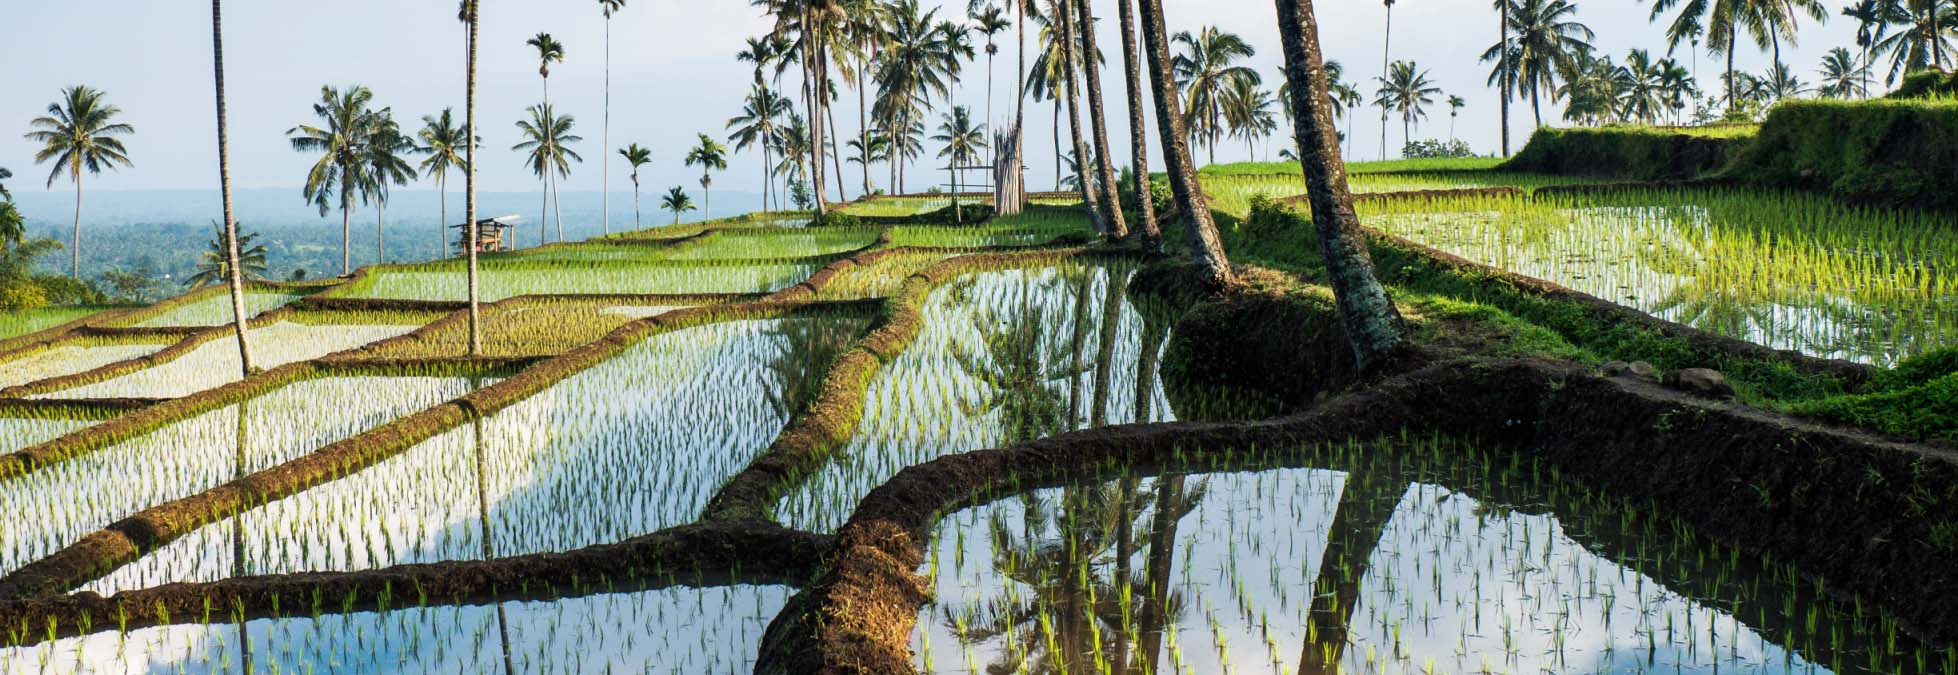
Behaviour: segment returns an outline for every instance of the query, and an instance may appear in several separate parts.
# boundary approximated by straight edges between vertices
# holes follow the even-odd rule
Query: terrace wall
[[[1603,128],[1541,128],[1535,132],[1523,150],[1499,168],[1503,170],[1637,180],[1674,180],[1691,179],[1726,166],[1750,137],[1740,133],[1718,135],[1648,127],[1607,127]]]
[[[1875,101],[1794,101],[1776,107],[1754,140],[1722,175],[1738,182],[1769,187],[1789,187],[1826,192],[1858,202],[1880,205],[1958,210],[1958,102],[1933,100],[1879,100]]]

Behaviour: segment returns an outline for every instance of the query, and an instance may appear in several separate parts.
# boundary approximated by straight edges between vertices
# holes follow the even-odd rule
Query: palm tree
[[[620,154],[632,168],[631,178],[634,188],[635,229],[642,227],[640,219],[640,168],[644,165],[651,162],[651,151],[633,142],[626,148],[619,150]]]
[[[1126,239],[1129,234],[1122,207],[1106,129],[1105,112],[1101,82],[1101,56],[1096,39],[1095,20],[1088,0],[1073,0],[1075,17],[1069,21],[1070,26],[1079,26],[1082,59],[1079,64],[1085,76],[1092,134],[1094,142],[1100,196],[1097,201],[1101,212],[1100,217],[1108,235],[1116,239]]]
[[[1561,76],[1565,83],[1553,93],[1566,100],[1565,119],[1589,125],[1597,125],[1615,122],[1623,117],[1622,105],[1631,86],[1630,77],[1625,69],[1619,66],[1608,57],[1598,57],[1587,49],[1576,54],[1570,66]]]
[[[1450,95],[1447,100],[1447,104],[1450,109],[1451,124],[1450,125],[1450,139],[1451,143],[1456,139],[1455,124],[1459,115],[1459,110],[1467,105],[1466,99],[1458,95]]]
[[[1197,177],[1175,82],[1165,19],[1160,0],[1137,0],[1145,53],[1147,57],[1157,122],[1172,190],[1190,240],[1190,254],[1208,283],[1221,287],[1234,282],[1234,275]]]
[[[709,135],[702,133],[698,135],[698,145],[688,152],[684,161],[686,166],[700,166],[703,172],[700,181],[703,191],[703,214],[711,207],[711,194],[712,172],[727,169],[726,157],[727,149]]]
[[[365,166],[360,186],[364,201],[371,201],[377,207],[377,263],[385,263],[384,234],[385,208],[390,195],[390,185],[405,185],[417,176],[415,169],[401,155],[415,152],[419,149],[410,138],[403,133],[387,108],[373,113],[369,122],[368,138],[363,154]]]
[[[13,198],[11,194],[7,189],[3,183],[0,183],[0,201],[11,202]],[[0,181],[11,179],[14,175],[7,169],[0,166]]]
[[[82,172],[99,175],[101,170],[133,165],[119,136],[134,134],[134,127],[113,121],[122,111],[119,107],[106,103],[104,92],[85,86],[77,85],[63,89],[61,99],[47,107],[48,115],[36,118],[29,123],[33,130],[23,136],[27,141],[43,144],[35,156],[36,165],[54,161],[47,183],[49,187],[65,173],[76,185],[76,205],[71,247],[71,278],[79,279],[79,241],[82,201]]]
[[[1761,79],[1769,100],[1778,101],[1805,96],[1810,90],[1785,63],[1774,63]]]
[[[1272,110],[1274,101],[1272,93],[1245,79],[1233,79],[1225,89],[1221,98],[1225,124],[1230,128],[1230,135],[1241,138],[1247,142],[1247,150],[1255,159],[1255,141],[1269,136],[1278,129]]]
[[[946,146],[937,155],[941,158],[947,158],[955,168],[952,172],[952,201],[955,213],[955,222],[962,222],[962,210],[959,199],[960,181],[960,172],[957,168],[965,165],[989,146],[985,138],[985,123],[975,124],[970,118],[967,106],[955,106],[951,112],[944,117],[939,127],[939,134],[930,137]]]
[[[1509,13],[1513,5],[1512,0],[1494,0],[1499,16],[1499,31],[1497,75],[1495,83],[1500,93],[1500,133],[1501,153],[1505,158],[1510,155],[1511,142],[1510,107],[1515,79],[1510,60],[1511,52],[1508,48]]]
[[[1836,47],[1826,54],[1819,71],[1822,82],[1817,90],[1821,96],[1829,98],[1860,98],[1868,95],[1864,85],[1868,75],[1868,68],[1860,65],[1858,61],[1846,48]]]
[[[790,113],[790,104],[787,99],[776,94],[764,84],[757,82],[746,99],[742,114],[727,121],[726,128],[733,130],[728,139],[734,142],[736,152],[757,145],[763,154],[764,183],[764,205],[766,205],[773,181],[768,179],[767,172],[772,163],[770,156],[774,146],[777,133],[777,120]]]
[[[562,63],[565,57],[565,49],[563,44],[558,42],[548,33],[540,32],[524,44],[534,47],[537,52],[540,65],[539,71],[543,84],[543,100],[545,105],[549,105],[548,88],[548,81],[552,63]]]
[[[576,121],[573,116],[557,116],[549,104],[541,104],[528,109],[532,119],[517,122],[523,141],[511,147],[515,151],[530,151],[525,162],[544,184],[546,202],[556,206],[558,239],[563,240],[561,205],[555,198],[557,177],[569,176],[571,161],[582,162],[582,158],[567,146],[582,141],[581,137],[571,133]],[[540,214],[540,247],[545,241],[545,222]]]
[[[1199,137],[1206,137],[1210,160],[1214,165],[1216,145],[1223,132],[1222,92],[1236,80],[1244,80],[1253,85],[1262,84],[1261,78],[1253,68],[1236,64],[1237,60],[1255,57],[1255,49],[1239,36],[1213,27],[1203,27],[1198,33],[1179,32],[1172,39],[1184,48],[1174,61],[1175,76],[1184,88],[1188,129]]]
[[[1546,90],[1554,92],[1563,73],[1572,69],[1577,54],[1589,49],[1589,42],[1596,36],[1587,26],[1574,20],[1576,6],[1569,0],[1517,0],[1509,9],[1509,41],[1490,47],[1481,57],[1483,61],[1502,60],[1508,64],[1507,69],[1499,65],[1490,80],[1528,92],[1536,125],[1542,126],[1540,96]],[[1654,0],[1663,3],[1675,0]]]
[[[1390,65],[1388,78],[1382,81],[1377,94],[1376,105],[1399,112],[1404,126],[1404,144],[1412,142],[1411,129],[1415,122],[1426,116],[1425,105],[1434,102],[1432,96],[1441,92],[1429,79],[1427,71],[1419,70],[1413,62],[1397,61]]]
[[[1347,132],[1343,135],[1346,142],[1346,153],[1350,155],[1353,138],[1352,127],[1355,117],[1354,111],[1365,103],[1364,96],[1354,83],[1343,81],[1343,66],[1339,61],[1325,61],[1324,68],[1328,82],[1329,94],[1335,116],[1344,118],[1347,123]],[[1289,80],[1285,85],[1280,96],[1282,108],[1286,111],[1288,120],[1292,119],[1293,111],[1291,101]]]
[[[235,281],[242,285],[243,281],[260,279],[267,268],[267,246],[256,242],[258,234],[244,234],[238,241],[238,246],[232,246],[230,232],[223,226],[214,223],[214,239],[209,242],[208,250],[201,255],[194,275],[188,278],[187,282],[192,289],[201,288],[215,283]],[[244,274],[236,278],[229,272],[234,269],[243,270]],[[230,260],[233,250],[238,252],[236,261]]]
[[[351,274],[350,238],[353,201],[362,180],[364,147],[367,142],[371,111],[367,108],[374,95],[365,86],[354,85],[342,90],[329,86],[322,87],[321,100],[312,107],[322,126],[301,125],[287,131],[293,148],[300,152],[318,152],[322,156],[309,171],[303,193],[306,199],[317,206],[322,216],[329,212],[329,206],[337,189],[343,218],[343,274]]]
[[[483,348],[479,294],[478,243],[480,239],[477,217],[476,166],[474,160],[479,144],[476,119],[477,45],[480,29],[479,0],[461,0],[460,18],[467,26],[466,46],[468,54],[466,72],[466,135],[464,168],[466,189],[466,223],[464,228],[466,235],[467,278],[466,285],[468,299],[469,333],[468,355],[472,357],[481,356]]]
[[[674,226],[679,224],[681,215],[685,212],[695,210],[694,204],[681,186],[674,186],[662,197],[661,208],[674,213]]]
[[[972,14],[973,30],[985,37],[986,42],[984,50],[987,57],[987,87],[985,124],[993,123],[993,96],[994,60],[999,50],[994,36],[1013,26],[999,7],[988,3],[979,11]]]
[[[1953,49],[1951,34],[1958,30],[1958,0],[1896,0],[1887,13],[1890,23],[1900,26],[1900,30],[1877,43],[1874,48],[1875,53],[1891,55],[1892,66],[1886,77],[1886,84],[1894,82],[1898,75],[1910,71],[1929,67],[1944,68],[1946,51]]]
[[[623,8],[627,0],[598,0],[605,20],[605,41],[604,112],[602,127],[602,156],[610,152],[609,138],[610,102],[610,25],[613,14]],[[609,162],[602,169],[602,221],[603,233],[609,235]]]
[[[1625,117],[1646,124],[1655,123],[1666,107],[1665,74],[1666,65],[1665,61],[1653,62],[1648,52],[1642,49],[1634,49],[1629,52],[1624,68],[1627,86],[1620,104]]]
[[[1859,68],[1862,75],[1861,90],[1864,96],[1868,96],[1871,50],[1887,31],[1892,22],[1888,15],[1894,13],[1896,6],[1895,0],[1860,0],[1841,10],[1841,15],[1857,21],[1856,43],[1860,51]]]
[[[228,135],[228,118],[224,80],[225,76],[223,48],[222,11],[221,0],[213,0],[213,39],[214,75],[220,182],[224,222],[219,229],[220,239],[224,244],[217,258],[230,269],[252,269],[241,265],[240,241],[231,192]],[[239,351],[241,375],[249,377],[254,367],[249,341],[243,281],[240,277],[229,280],[229,293],[233,312],[232,323]],[[264,268],[263,246],[257,249],[259,270]],[[0,170],[0,178],[8,177],[4,168]],[[0,187],[0,195],[5,195],[4,187]]]
[[[1713,52],[1724,53],[1726,58],[1725,84],[1730,111],[1737,109],[1737,78],[1733,60],[1740,30],[1745,28],[1757,45],[1765,47],[1772,43],[1776,51],[1775,61],[1779,61],[1779,34],[1793,30],[1793,10],[1803,8],[1819,19],[1825,15],[1818,0],[1683,0],[1653,0],[1651,21],[1657,21],[1668,11],[1677,6],[1679,11],[1667,29],[1669,46],[1674,47],[1705,32],[1712,36],[1707,45]]]
[[[883,122],[880,126],[898,151],[890,154],[892,192],[901,192],[902,163],[910,154],[909,130],[921,125],[922,107],[929,105],[933,97],[949,97],[951,84],[959,68],[960,45],[936,22],[937,9],[925,12],[915,0],[897,0],[888,10],[887,42],[876,66],[875,81],[880,87],[873,114]]]
[[[11,248],[20,245],[25,237],[25,224],[24,217],[15,205],[10,201],[0,201],[0,260],[5,260]]]
[[[446,209],[446,175],[449,170],[467,165],[463,155],[466,142],[466,131],[454,125],[452,108],[446,108],[438,115],[427,115],[423,117],[424,126],[418,134],[421,144],[419,151],[426,155],[419,167],[422,174],[434,177],[440,198],[440,220],[442,227],[438,232],[438,237],[442,239],[443,258],[449,257]]]
[[[1391,64],[1391,26],[1392,10],[1395,4],[1395,0],[1383,0],[1385,11],[1385,18],[1383,34],[1383,75],[1379,78],[1383,81],[1390,76]],[[1385,160],[1387,156],[1386,142],[1387,138],[1386,117],[1387,112],[1383,107],[1382,116],[1380,159]]]
[[[1149,172],[1147,133],[1144,115],[1144,93],[1140,73],[1140,65],[1136,51],[1135,18],[1131,0],[1117,0],[1121,35],[1131,143],[1133,171],[1141,225],[1142,243],[1146,251],[1161,252],[1161,236],[1152,195],[1152,179]]]

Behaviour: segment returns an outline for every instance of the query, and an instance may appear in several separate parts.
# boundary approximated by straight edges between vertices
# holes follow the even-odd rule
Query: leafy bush
[[[1520,153],[1502,166],[1502,170],[1646,180],[1690,179],[1723,167],[1751,138],[1753,126],[1736,125],[1700,128],[1626,127],[1539,129]]]
[[[1958,71],[1948,73],[1932,69],[1927,69],[1908,73],[1898,88],[1884,98],[1891,99],[1917,99],[1958,96]]]
[[[1475,156],[1466,141],[1456,140],[1442,141],[1437,139],[1416,140],[1405,144],[1402,150],[1402,158],[1413,159],[1467,158]]]
[[[1958,145],[1958,101],[1885,99],[1865,101],[1791,101],[1778,106],[1770,115],[1755,142],[1742,153],[1724,175],[1735,180],[1773,187],[1790,187],[1827,192],[1853,201],[1883,205],[1941,209],[1958,208]]]

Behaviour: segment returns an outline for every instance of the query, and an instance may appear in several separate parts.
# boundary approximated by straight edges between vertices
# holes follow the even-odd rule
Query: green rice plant
[[[899,290],[905,279],[926,268],[950,258],[953,254],[933,252],[899,251],[878,258],[870,264],[850,267],[831,278],[815,297],[820,300],[849,300],[890,296]]]
[[[238,573],[275,574],[307,571],[352,571],[402,564],[570,550],[623,540],[692,521],[720,485],[769,443],[804,402],[832,359],[862,330],[864,319],[836,316],[717,323],[658,335],[476,423],[456,428],[357,473],[206,526],[155,551],[88,587],[106,594],[165,583],[217,580]]]
[[[11,338],[36,332],[71,322],[105,311],[103,307],[62,307],[46,307],[24,310],[0,312],[0,340]]]
[[[1349,174],[1349,189],[1356,194],[1450,190],[1497,187],[1516,187],[1528,191],[1548,186],[1598,183],[1598,179],[1570,176],[1490,171],[1457,171],[1453,172],[1357,173]],[[1306,195],[1307,190],[1302,171],[1289,174],[1255,175],[1226,174],[1202,176],[1201,183],[1214,208],[1242,217],[1249,213],[1251,198],[1260,196],[1279,200]]]
[[[1021,247],[1046,244],[1063,237],[1091,237],[1094,231],[1086,214],[1042,209],[1011,216],[999,217],[981,226],[900,226],[892,228],[892,246],[947,248]]]
[[[837,210],[842,213],[860,216],[908,216],[932,212],[951,206],[952,201],[949,195],[932,195],[928,196],[881,197],[853,202]],[[981,203],[982,199],[965,200],[967,204]]]
[[[152,354],[168,346],[168,342],[109,340],[85,338],[66,340],[53,346],[26,352],[11,358],[0,359],[0,389],[16,386],[51,378],[72,375],[110,364]]]
[[[630,322],[688,306],[622,304],[618,301],[598,299],[518,299],[508,300],[482,308],[483,324],[483,355],[491,357],[532,357],[558,354],[594,341]],[[449,320],[422,334],[419,339],[386,341],[362,352],[363,358],[384,359],[402,359],[461,356],[467,353],[469,335],[467,321]]]
[[[225,340],[210,340],[173,360],[120,376],[37,396],[41,398],[176,398],[241,379],[236,344]],[[316,358],[410,332],[416,326],[401,324],[339,324],[313,325],[282,321],[271,325],[253,328],[255,368],[267,369]]]
[[[201,327],[222,325],[233,320],[231,299],[228,293],[207,293],[205,297],[173,307],[165,311],[128,324],[135,327]],[[245,295],[246,309],[249,317],[288,304],[304,294],[281,290],[263,289],[251,289]]]
[[[480,297],[487,302],[523,295],[611,293],[620,294],[747,293],[775,291],[805,278],[821,265],[819,261],[792,260],[731,263],[700,262],[627,264],[533,263],[494,262],[484,266],[480,274]],[[338,297],[437,300],[465,300],[465,277],[460,267],[450,264],[381,268],[333,293]]]
[[[0,453],[11,453],[91,426],[95,421],[70,415],[37,410],[14,410],[0,409]]]
[[[842,523],[860,498],[905,467],[952,453],[1009,445],[1077,428],[1172,418],[1153,369],[1163,332],[1146,329],[1141,316],[1124,299],[1129,266],[1087,266],[1070,263],[1054,267],[981,273],[966,276],[933,292],[924,304],[922,333],[901,355],[885,365],[869,386],[856,434],[829,463],[789,491],[776,508],[777,519],[794,528],[831,532]]]
[[[9,522],[0,549],[0,572],[10,572],[114,521],[149,506],[198,493],[242,475],[273,466],[395,418],[463,394],[467,382],[454,378],[329,377],[296,382],[243,404],[230,406],[176,422],[150,433],[0,483],[0,509],[34,516]]]
[[[935,529],[921,571],[931,580],[934,599],[922,612],[911,641],[916,663],[941,663],[941,672],[1024,672],[1032,663],[1052,672],[1154,672],[1171,663],[1178,672],[1351,672],[1355,673],[1612,672],[1898,673],[1940,654],[1897,634],[1891,622],[1855,602],[1834,600],[1791,568],[1712,543],[1682,524],[1598,494],[1516,454],[1491,454],[1444,438],[1287,451],[1254,450],[1191,455],[1187,473],[1075,483],[1018,494],[944,516]],[[1247,471],[1233,468],[1260,464],[1302,467]]]
[[[1849,206],[1824,197],[1747,191],[1654,190],[1609,192],[1538,199],[1484,197],[1408,202],[1376,202],[1360,205],[1364,221],[1370,227],[1513,272],[1544,279],[1705,330],[1774,347],[1887,365],[1958,339],[1958,279],[1949,273],[1958,263],[1958,233],[1934,213]]]
[[[101,674],[140,671],[219,675],[244,671],[270,673],[385,672],[462,673],[514,672],[548,674],[672,672],[730,675],[751,673],[764,628],[795,591],[791,587],[747,585],[699,588],[681,586],[557,599],[457,605],[441,598],[419,599],[404,590],[399,607],[387,611],[340,613],[325,598],[317,599],[310,614],[302,607],[283,617],[237,622],[221,607],[203,621],[119,632],[111,621],[102,632],[25,647],[0,648],[0,672]]]
[[[678,246],[664,252],[660,258],[672,260],[766,260],[828,256],[859,250],[874,244],[878,240],[879,229],[866,227],[787,230],[768,228],[721,230],[699,240]]]
[[[1379,161],[1350,161],[1345,164],[1348,174],[1381,173],[1396,173],[1422,171],[1472,171],[1493,169],[1502,164],[1505,159],[1498,157],[1472,157],[1468,158],[1432,158]],[[1200,177],[1228,175],[1293,175],[1302,174],[1302,168],[1298,162],[1290,161],[1272,162],[1246,162],[1206,165],[1199,170]]]

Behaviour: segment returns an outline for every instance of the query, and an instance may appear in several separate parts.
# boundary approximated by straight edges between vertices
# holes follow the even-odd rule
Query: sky
[[[199,2],[140,0],[46,2],[0,1],[0,26],[13,27],[0,45],[0,166],[14,170],[14,192],[42,191],[49,167],[33,165],[34,146],[20,137],[64,86],[81,83],[104,90],[138,132],[127,142],[136,166],[85,180],[87,190],[214,190],[217,182],[209,11]],[[421,116],[463,104],[464,37],[454,0],[233,1],[225,6],[227,73],[234,186],[298,190],[314,157],[291,151],[285,132],[310,121],[322,85],[364,84],[412,130]],[[653,149],[654,161],[641,174],[648,195],[679,184],[695,192],[700,173],[681,163],[697,132],[726,138],[725,121],[738,113],[751,77],[750,66],[733,58],[747,37],[765,33],[772,21],[743,0],[632,0],[611,22],[611,149],[636,141]],[[590,0],[484,0],[478,107],[485,143],[480,190],[533,191],[539,184],[509,147],[517,141],[516,121],[543,96],[534,50],[523,42],[542,30],[567,45],[567,60],[553,68],[549,93],[558,110],[576,116],[582,162],[560,190],[598,191],[605,180],[599,162],[610,164],[610,190],[629,196],[631,187],[623,161],[603,149],[606,21]],[[1415,61],[1446,92],[1468,99],[1452,132],[1483,154],[1496,152],[1498,108],[1479,54],[1496,40],[1497,17],[1484,0],[1400,0],[1393,9],[1392,58]],[[1262,0],[1163,0],[1171,32],[1211,25],[1240,34],[1258,50],[1250,64],[1275,88],[1282,59],[1273,5]],[[1326,57],[1346,63],[1348,79],[1370,92],[1381,69],[1385,7],[1375,0],[1321,0],[1317,5]],[[1596,46],[1618,57],[1636,46],[1663,52],[1662,29],[1648,22],[1649,4],[1635,0],[1578,0],[1578,18],[1596,31]],[[1103,75],[1118,166],[1129,162],[1114,0],[1092,0],[1109,66]],[[1784,58],[1809,82],[1828,48],[1853,44],[1854,24],[1834,16],[1821,27],[1804,20],[1799,46],[1784,46]],[[1053,184],[1052,108],[1041,103],[1028,108],[1029,183],[1036,189]],[[714,180],[716,190],[759,191],[762,180],[759,152],[743,152]],[[995,76],[994,117],[1006,120],[1011,110],[1014,50],[1011,31],[1002,34]],[[987,75],[983,48],[954,95],[983,117]],[[1378,117],[1362,112],[1354,126],[1353,160],[1377,159],[1380,153]],[[1452,124],[1442,97],[1415,137],[1447,139]],[[1217,160],[1265,159],[1276,149],[1228,142],[1218,149]],[[846,89],[835,111],[844,133],[856,133],[856,96]],[[1705,88],[1715,88],[1720,58],[1702,53],[1696,72]],[[1746,47],[1736,57],[1741,70],[1763,71],[1770,57]],[[946,178],[921,169],[906,178],[913,191]],[[924,2],[945,17],[961,17],[966,2]],[[1519,148],[1531,125],[1521,106],[1512,125]],[[1390,124],[1390,153],[1401,144],[1398,120]],[[860,191],[861,175],[846,181],[851,198]],[[55,183],[54,192],[72,191],[65,179]]]

